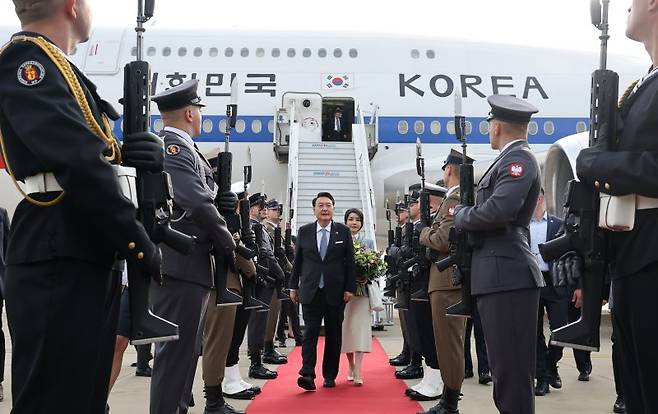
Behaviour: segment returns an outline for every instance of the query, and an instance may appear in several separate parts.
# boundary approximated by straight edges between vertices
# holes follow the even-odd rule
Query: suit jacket
[[[581,181],[594,187],[595,180],[599,182],[602,190],[608,183],[608,189],[603,192],[613,195],[637,194],[649,197],[658,197],[658,128],[658,78],[654,76],[641,85],[639,89],[630,95],[623,105],[620,111],[623,122],[623,129],[615,151],[601,152],[590,149],[582,150],[577,160],[577,175]],[[658,260],[658,254],[654,248],[647,248],[655,244],[655,236],[658,232],[658,209],[636,210],[634,230],[627,232],[608,232],[611,243],[610,257],[614,263],[613,277],[621,278],[637,272]]]
[[[546,286],[544,280],[529,246],[529,223],[536,206],[536,201],[541,187],[539,166],[526,141],[518,141],[505,149],[494,162],[478,184],[476,205],[472,207],[459,207],[455,217],[455,227],[462,230],[481,232],[482,244],[473,250],[472,269],[472,294],[476,295]]]
[[[340,118],[340,127],[338,131],[335,130],[335,118],[333,115],[323,126],[323,133],[325,137],[331,140],[337,140],[341,141],[345,139],[347,133],[346,122],[344,118]]]
[[[224,232],[228,233],[225,222],[213,204],[216,189],[210,164],[199,152],[182,137],[171,131],[163,130],[162,134],[165,145],[165,171],[170,174],[174,192],[174,217],[172,227],[186,234],[198,237],[196,244],[190,255],[184,255],[161,243],[162,255],[162,273],[166,276],[199,284],[208,287],[212,286],[212,266],[210,254],[211,247],[226,241]]]
[[[455,207],[460,203],[460,194],[458,190],[445,199],[444,199],[439,208],[438,212],[433,221],[433,225],[422,230],[420,237],[420,243],[438,252],[438,256],[439,260],[447,257],[449,248],[449,233],[454,224],[454,213]],[[440,290],[450,290],[459,289],[461,286],[454,286],[452,282],[452,275],[453,269],[449,268],[442,272],[440,272],[434,263],[431,263],[428,289],[428,293]]]
[[[5,260],[7,248],[7,244],[9,233],[10,227],[10,223],[8,215],[7,210],[1,207],[0,208],[0,297],[4,298],[4,287],[6,262]]]
[[[349,228],[342,224],[332,221],[329,241],[325,259],[321,258],[318,248],[316,231],[317,221],[300,227],[298,233],[295,257],[290,284],[290,288],[299,291],[299,301],[303,304],[311,304],[319,287],[320,275],[324,274],[325,291],[327,303],[331,305],[338,305],[342,303],[344,292],[355,292],[356,288],[354,250],[352,238]]]
[[[557,217],[547,213],[547,223],[546,242],[550,241],[556,238],[557,233],[559,232],[563,224],[563,220]],[[556,293],[566,292],[566,288],[557,287],[559,288],[553,287],[552,277],[547,277],[549,278],[545,278],[546,286],[545,288],[553,288]],[[547,263],[549,269],[549,273],[552,273],[553,267],[554,262],[552,261]],[[532,240],[529,242],[532,243]]]

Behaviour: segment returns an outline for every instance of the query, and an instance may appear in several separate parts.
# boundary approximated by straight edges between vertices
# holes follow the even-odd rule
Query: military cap
[[[197,89],[199,81],[194,79],[182,83],[182,84],[170,89],[164,91],[150,98],[155,102],[156,102],[160,111],[170,111],[180,109],[192,105],[201,107],[205,107],[197,93]]]
[[[401,212],[404,211],[408,211],[408,205],[403,202],[401,202],[397,204],[397,210]]]
[[[446,166],[449,165],[462,165],[463,163],[463,158],[462,153],[452,148],[446,159],[443,166],[442,165],[442,170],[445,170]],[[467,156],[467,158],[468,162],[472,164],[475,160]],[[437,184],[438,186],[438,181]]]
[[[430,183],[426,183],[425,185],[425,189],[427,190],[430,195],[432,195],[440,197],[445,197],[446,192],[447,194],[447,189],[444,187]]]
[[[236,182],[231,185],[231,189],[230,191],[234,193],[238,196],[239,199],[243,199],[244,197],[245,190],[244,181],[240,181]],[[249,184],[247,184],[247,191],[249,187]]]
[[[265,208],[270,209],[279,209],[279,201],[273,198],[265,202]]]
[[[259,192],[257,193],[255,193],[249,196],[250,207],[254,207],[253,206],[263,202],[265,198],[263,194]]]
[[[420,194],[419,190],[412,190],[409,196],[409,200],[408,202],[409,204],[418,203],[420,198]]]
[[[538,109],[533,105],[523,100],[510,95],[491,95],[486,99],[491,107],[491,110],[487,119],[489,121],[493,119],[514,123],[528,123],[532,115],[538,112]]]

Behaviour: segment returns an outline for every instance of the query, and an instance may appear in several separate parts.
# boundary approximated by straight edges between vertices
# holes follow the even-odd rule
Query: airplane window
[[[157,119],[154,121],[154,125],[153,128],[156,133],[158,133],[164,128],[164,124],[162,120],[163,119]]]
[[[585,132],[587,130],[587,126],[585,122],[581,121],[579,121],[576,126],[576,131],[579,133]]]
[[[472,133],[472,123],[470,121],[466,121],[465,124],[465,134],[468,135]]]
[[[246,124],[244,120],[240,119],[239,119],[236,123],[235,129],[238,134],[240,134],[244,133],[246,128]]]
[[[323,48],[319,48],[321,49],[318,49],[318,56],[322,58],[325,58],[327,55],[327,50]]]
[[[446,126],[448,134],[453,135],[455,135],[455,125],[454,121],[449,121]]]
[[[269,133],[272,134],[274,133],[274,119],[273,121],[272,119],[268,121],[267,128]]]
[[[182,57],[186,56],[187,52],[187,49],[184,47],[182,47],[178,49],[178,56],[180,57]]]
[[[131,56],[134,56],[132,57],[136,56],[137,51],[136,47],[133,47],[131,50]]]
[[[171,55],[171,48],[169,47],[164,47],[162,51],[162,55],[166,57]]]
[[[202,56],[203,51],[202,50],[200,47],[196,47],[193,52],[193,53],[195,57],[199,57]]]
[[[357,58],[358,56],[358,50],[353,48],[349,50],[349,56],[352,58]]]
[[[419,50],[415,49],[412,49],[411,52],[411,57],[415,59],[418,59],[420,57],[420,53]]]
[[[291,58],[295,57],[296,53],[296,50],[293,48],[289,48],[287,51],[287,55],[290,59]]]
[[[242,48],[240,52],[240,55],[243,57],[248,57],[249,55],[249,49],[247,48]]]
[[[304,48],[303,51],[303,57],[308,58],[311,56],[311,50],[308,48]]]
[[[436,55],[434,50],[427,50],[426,53],[427,58],[429,59],[433,59],[437,56]]]
[[[262,123],[260,120],[256,119],[257,120],[253,120],[251,124],[251,129],[254,134],[257,134],[261,132],[262,130]]]
[[[488,135],[489,131],[489,122],[485,120],[484,120],[480,122],[479,127],[480,134],[484,135]]]
[[[544,123],[544,130],[545,134],[549,135],[553,135],[553,134],[555,131],[555,127],[553,122],[552,121],[548,121]]]
[[[212,57],[217,57],[218,55],[218,49],[215,47],[213,47],[209,49],[209,56]]]
[[[256,56],[259,57],[263,57],[265,53],[264,49],[262,48],[257,48],[256,51]]]
[[[425,125],[423,121],[419,120],[414,122],[414,130],[416,134],[420,135],[424,133],[425,129]]]
[[[538,125],[536,121],[531,121],[529,124],[528,130],[530,135],[536,135],[538,132]]]
[[[408,122],[404,120],[402,120],[398,122],[398,132],[403,135],[405,135],[408,133],[409,127]]]
[[[209,119],[205,119],[203,122],[202,127],[204,132],[207,133],[211,133],[213,129],[213,124],[211,120]]]
[[[436,135],[440,134],[441,128],[441,124],[439,121],[435,120],[430,123],[430,130],[432,134]]]
[[[226,131],[226,119],[221,119],[218,126],[219,129],[222,133]]]
[[[339,48],[335,48],[333,52],[334,57],[337,58],[341,58],[342,56],[342,50]]]
[[[272,57],[274,57],[276,58],[280,56],[280,49],[276,48],[273,48],[271,52]]]
[[[224,53],[226,57],[232,57],[234,53],[233,49],[229,47],[225,49]]]
[[[154,47],[149,47],[147,50],[147,56],[151,57],[155,56],[156,52],[156,48]]]

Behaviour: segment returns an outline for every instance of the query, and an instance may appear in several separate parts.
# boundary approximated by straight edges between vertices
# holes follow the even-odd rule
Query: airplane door
[[[114,75],[118,73],[120,69],[119,63],[122,46],[126,36],[126,32],[117,29],[105,28],[95,29],[90,39],[86,54],[84,66],[84,72],[88,75]]]

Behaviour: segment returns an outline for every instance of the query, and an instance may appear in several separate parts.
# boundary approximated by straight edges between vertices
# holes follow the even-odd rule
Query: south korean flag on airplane
[[[323,74],[322,81],[323,85],[323,89],[328,90],[335,89],[339,89],[344,90],[353,88],[353,74]]]

